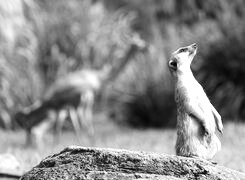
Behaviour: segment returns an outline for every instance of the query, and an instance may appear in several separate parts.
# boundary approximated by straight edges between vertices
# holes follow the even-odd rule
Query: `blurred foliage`
[[[36,65],[37,59],[36,55],[37,45],[37,40],[32,30],[31,24],[24,18],[21,1],[12,0],[0,3],[0,17],[1,21],[0,26],[0,75],[0,118],[8,128],[12,125],[10,121],[12,116],[16,111],[24,106],[32,104],[34,99],[40,98],[39,94],[42,88],[41,80],[37,72],[38,70]]]
[[[245,45],[245,0],[216,0],[187,0],[183,1],[171,0],[155,0],[151,1],[145,0],[105,0],[101,1],[91,0],[34,0],[10,0],[0,2],[0,117],[6,126],[14,113],[42,98],[46,90],[58,77],[83,68],[99,69],[105,64],[117,64],[131,44],[132,36],[138,34],[149,43],[148,52],[139,52],[119,76],[116,81],[113,81],[104,93],[102,100],[107,100],[109,112],[119,121],[127,122],[135,126],[153,126],[157,127],[175,124],[175,106],[173,96],[173,86],[166,63],[172,51],[183,45],[187,45],[196,42],[199,46],[199,53],[193,65],[193,70],[197,78],[204,87],[214,104],[224,117],[240,119],[245,118],[245,95],[243,79],[245,71],[244,59]]]

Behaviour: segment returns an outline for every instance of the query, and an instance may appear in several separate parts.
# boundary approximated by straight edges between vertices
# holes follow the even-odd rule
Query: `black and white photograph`
[[[245,0],[88,0],[0,0],[0,180],[121,180],[211,180],[245,180]]]

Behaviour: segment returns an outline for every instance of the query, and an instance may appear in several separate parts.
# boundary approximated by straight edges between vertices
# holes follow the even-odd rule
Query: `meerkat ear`
[[[168,67],[174,70],[177,70],[177,62],[173,60],[170,60],[168,64],[170,66]]]

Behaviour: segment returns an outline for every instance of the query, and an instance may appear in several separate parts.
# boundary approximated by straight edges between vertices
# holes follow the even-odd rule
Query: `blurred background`
[[[9,0],[0,2],[0,153],[12,153],[20,162],[22,167],[27,170],[38,163],[44,157],[60,150],[69,145],[121,148],[135,150],[151,151],[161,153],[174,154],[174,148],[176,136],[176,109],[174,101],[174,86],[167,65],[167,61],[173,51],[180,47],[196,42],[199,48],[198,53],[193,62],[192,69],[196,78],[203,86],[211,101],[222,116],[225,125],[224,134],[221,138],[223,149],[216,155],[215,160],[220,164],[241,171],[245,172],[245,124],[245,0],[205,0],[187,0],[183,1],[171,0],[68,0]]]

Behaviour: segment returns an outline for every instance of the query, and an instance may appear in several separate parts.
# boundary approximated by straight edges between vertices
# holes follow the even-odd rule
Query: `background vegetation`
[[[102,110],[109,113],[116,121],[125,122],[137,127],[146,127],[153,126],[157,127],[175,125],[175,107],[173,99],[173,87],[166,63],[172,51],[181,46],[196,42],[199,46],[199,53],[192,68],[197,78],[205,88],[213,103],[221,113],[225,120],[244,120],[245,92],[243,79],[245,75],[245,66],[244,62],[245,56],[245,2],[241,0],[206,1],[194,0],[179,1],[175,0],[156,0],[152,1],[124,0],[117,1],[109,0],[99,1],[81,0],[42,0],[30,1],[9,0],[8,2],[1,2],[0,7],[1,22],[0,26],[0,103],[2,124],[6,126],[14,126],[14,118],[15,113],[41,99],[48,87],[60,76],[87,67],[98,69],[108,62],[113,64],[125,55],[125,50],[129,47],[132,36],[136,33],[149,44],[149,49],[146,53],[139,52],[117,79],[110,83],[101,98],[108,106]]]

